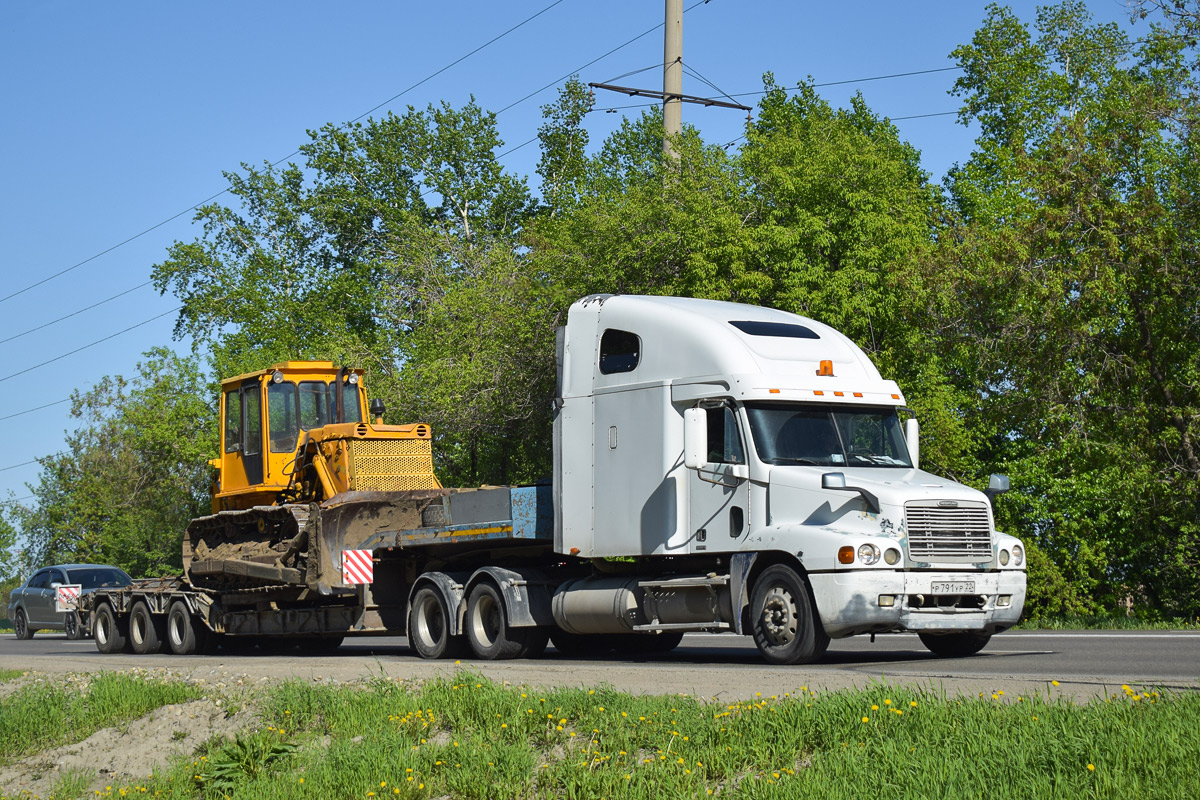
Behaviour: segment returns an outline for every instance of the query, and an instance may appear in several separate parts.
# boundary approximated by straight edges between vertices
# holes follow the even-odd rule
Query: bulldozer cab
[[[213,512],[274,504],[288,500],[307,501],[326,499],[343,491],[402,488],[441,488],[433,474],[429,426],[370,424],[361,370],[334,367],[331,361],[289,361],[255,372],[223,380],[220,403],[221,455],[211,463],[218,469],[213,494]]]

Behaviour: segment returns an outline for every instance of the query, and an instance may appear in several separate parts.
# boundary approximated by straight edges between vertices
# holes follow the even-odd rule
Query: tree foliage
[[[215,411],[208,398],[215,396],[195,358],[181,358],[164,347],[149,351],[132,381],[108,376],[86,393],[76,392],[72,398],[72,413],[80,426],[67,436],[67,449],[41,460],[41,475],[31,505],[14,507],[13,517],[25,537],[28,564],[79,562],[113,563],[137,575],[173,574],[181,568],[181,537],[189,519],[208,512],[208,487],[211,471],[206,462],[216,450]]]

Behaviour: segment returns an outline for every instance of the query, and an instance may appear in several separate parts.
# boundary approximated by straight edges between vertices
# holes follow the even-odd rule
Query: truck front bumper
[[[859,570],[808,574],[818,612],[827,634],[834,639],[865,633],[977,631],[995,633],[1015,625],[1020,617],[1026,594],[1026,573],[1018,570],[979,572]]]

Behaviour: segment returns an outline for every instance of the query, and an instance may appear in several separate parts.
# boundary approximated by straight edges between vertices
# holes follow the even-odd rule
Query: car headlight
[[[1014,545],[1012,549],[1013,557],[1013,564],[1016,566],[1022,566],[1024,559],[1024,555],[1023,548],[1019,545]]]
[[[866,565],[872,565],[878,562],[880,557],[880,550],[876,545],[869,543],[861,545],[858,549],[858,558],[860,562]]]

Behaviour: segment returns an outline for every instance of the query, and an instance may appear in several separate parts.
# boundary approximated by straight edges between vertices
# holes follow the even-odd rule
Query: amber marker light
[[[838,551],[838,561],[842,564],[853,564],[855,557],[855,549],[851,546],[841,546]]]

